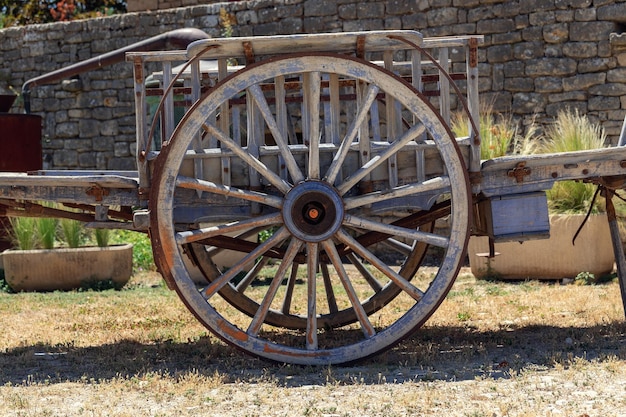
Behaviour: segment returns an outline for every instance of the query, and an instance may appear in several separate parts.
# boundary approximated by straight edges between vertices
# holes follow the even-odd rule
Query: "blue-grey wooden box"
[[[548,238],[550,230],[547,200],[545,191],[492,197],[477,204],[478,213],[475,217],[474,233],[478,235],[490,236],[495,242],[514,241],[520,241],[533,239]]]

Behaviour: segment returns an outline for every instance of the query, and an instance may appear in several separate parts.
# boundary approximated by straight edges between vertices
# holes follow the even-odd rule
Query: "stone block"
[[[525,63],[521,61],[513,61],[504,63],[504,72],[507,77],[520,77],[526,75],[525,67]]]
[[[622,83],[626,83],[626,68],[620,67],[622,68],[616,68],[608,71],[607,74],[607,82],[614,83],[612,82]]]
[[[591,58],[597,56],[597,43],[591,42],[568,42],[563,45],[562,50],[564,56],[573,58],[578,59]]]
[[[544,52],[544,47],[543,43],[539,42],[523,42],[513,45],[513,54],[514,58],[526,60],[535,58],[539,58],[543,56]]]
[[[94,152],[82,152],[78,154],[78,164],[79,168],[94,168],[96,165],[96,156]]]
[[[564,91],[586,90],[595,85],[602,84],[606,81],[606,74],[602,73],[589,73],[585,74],[578,74],[572,77],[563,78],[563,87]]]
[[[78,159],[78,152],[74,150],[67,150],[63,149],[54,151],[52,155],[53,159],[53,163],[55,167],[73,167],[77,165]]]
[[[100,129],[99,131],[100,135],[105,136],[116,136],[118,133],[118,126],[116,121],[115,120],[111,120],[109,121],[105,121],[100,123]]]
[[[93,147],[94,151],[112,151],[114,147],[114,142],[115,144],[114,138],[110,137],[104,137],[98,136],[93,139]]]
[[[536,59],[528,60],[526,64],[526,74],[534,76],[554,76],[571,75],[575,73],[577,68],[577,64],[575,60],[570,58],[546,58],[544,59]]]
[[[481,96],[485,103],[490,103],[492,106],[494,112],[510,113],[513,105],[512,96],[511,92],[502,91],[497,92],[486,92]]]
[[[614,97],[592,96],[588,101],[588,108],[590,111],[607,110],[611,110],[620,109],[621,105],[620,98],[618,97]]]
[[[577,111],[581,114],[587,114],[588,108],[586,101],[568,101],[566,102],[559,102],[548,104],[545,108],[546,114],[552,118],[557,118],[558,114],[567,111]]]
[[[617,97],[626,96],[626,84],[620,83],[606,83],[608,84],[597,85],[590,88],[589,91],[590,94],[608,97]]]
[[[116,142],[114,146],[114,155],[116,158],[119,157],[123,157],[130,156],[130,153],[128,144],[123,142]]]
[[[513,94],[512,112],[518,114],[522,114],[535,113],[539,110],[546,107],[547,102],[547,98],[543,94],[527,92],[521,92]]]
[[[75,150],[79,152],[91,151],[92,147],[92,143],[90,139],[83,139],[80,138],[76,139],[68,139],[64,141],[64,149],[71,150]]]
[[[385,9],[384,4],[380,3],[359,3],[357,6],[357,19],[375,19],[382,18],[385,13]]]
[[[107,107],[99,107],[92,110],[92,117],[96,120],[104,121],[108,121],[112,119],[113,118],[112,113],[113,115],[112,109]]]
[[[387,30],[401,30],[402,28],[402,21],[400,17],[398,16],[392,16],[394,17],[389,17],[384,19],[384,29]],[[451,30],[454,31],[453,27]]]
[[[79,120],[78,124],[79,128],[79,134],[81,138],[91,138],[97,136],[99,133],[100,127],[100,123],[96,120],[89,118],[84,118]]]
[[[503,33],[515,30],[515,24],[513,20],[509,18],[505,19],[491,19],[479,21],[477,24],[477,32],[482,34]]]
[[[127,12],[134,12],[152,10],[157,10],[159,2],[158,0],[127,0]]]
[[[384,29],[384,23],[383,19],[364,19],[351,22],[345,22],[343,25],[343,31],[349,31],[348,28],[352,28],[350,30],[362,31],[363,30],[367,31],[382,30]]]
[[[492,41],[492,45],[507,44],[512,45],[522,41],[522,36],[521,31],[511,31],[513,32],[501,33],[493,34],[491,37]]]
[[[555,11],[555,18],[556,22],[566,22],[564,23],[572,22],[574,19],[574,11],[572,10],[559,10]]]
[[[557,93],[563,91],[562,79],[559,77],[538,77],[534,79],[535,90],[536,92],[545,93]]]
[[[543,29],[540,27],[536,27],[532,26],[522,30],[522,39],[525,41],[543,41]]]
[[[597,4],[598,1],[593,2],[592,0],[555,0],[555,5],[558,9],[579,8],[584,8],[589,7],[593,3]]]
[[[338,16],[340,19],[347,20],[351,20],[356,19],[356,4],[345,4],[347,5],[342,5],[338,6]]]
[[[504,89],[513,93],[520,92],[531,92],[535,90],[534,82],[532,78],[524,77],[526,78],[505,78],[504,83]]]
[[[511,45],[499,45],[495,46],[488,47],[487,54],[487,59],[489,63],[501,63],[506,62],[511,60],[513,56],[513,51]]]
[[[455,24],[458,23],[458,8],[445,7],[447,8],[432,9],[426,13],[428,22],[429,25],[435,27]]]
[[[611,4],[605,5],[597,8],[597,19],[601,21],[611,21],[615,22],[626,23],[626,3],[622,2],[610,2]]]
[[[326,0],[305,0],[304,5],[304,16],[307,17],[323,16],[336,15],[337,11],[337,5],[336,1]]]
[[[544,11],[555,10],[555,0],[525,0],[520,2],[520,13],[525,14],[540,11]]]
[[[557,23],[555,24],[545,25],[543,28],[543,38],[546,42],[551,43],[562,43],[567,41],[569,37],[569,25],[566,23]]]
[[[570,25],[570,41],[594,41],[609,40],[609,34],[617,30],[616,24],[612,22],[600,21],[596,21],[592,22],[572,22]]]
[[[387,2],[386,10],[387,14],[392,15],[403,15],[415,12],[417,11],[416,2],[409,0],[391,0]],[[348,6],[349,5],[344,5],[340,7]]]
[[[605,58],[600,57],[596,58],[584,59],[579,61],[578,68],[578,73],[595,72],[605,72],[610,69],[614,69],[620,63],[616,63],[614,59],[610,58]]]
[[[585,9],[579,9],[575,10],[574,15],[575,20],[578,21],[595,21],[597,17],[597,13],[595,8],[589,8]],[[614,20],[612,19],[606,19],[609,20]]]
[[[460,35],[475,34],[476,32],[476,24],[472,23],[462,23],[464,24],[451,25],[448,27],[450,31],[450,35]]]
[[[554,11],[547,11],[545,12],[538,12],[529,14],[529,21],[530,25],[535,26],[544,26],[549,25],[555,23],[556,19]]]
[[[136,170],[136,162],[134,158],[129,156],[129,157],[112,158],[108,159],[106,169],[113,170]]]
[[[548,100],[551,103],[563,102],[576,101],[585,101],[587,98],[587,93],[582,91],[569,91],[571,92],[558,93],[554,93],[549,95]]]
[[[60,138],[69,138],[78,136],[79,132],[78,123],[74,122],[67,122],[65,123],[60,123],[56,125],[55,130],[55,137]]]
[[[428,23],[425,15],[421,13],[414,14],[402,16],[402,25],[403,29],[424,30],[422,29],[426,28]]]
[[[281,34],[299,33],[303,32],[303,24],[302,19],[296,17],[287,18],[283,19],[279,22],[279,30]]]

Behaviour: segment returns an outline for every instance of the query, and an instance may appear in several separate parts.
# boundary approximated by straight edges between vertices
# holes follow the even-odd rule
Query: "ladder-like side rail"
[[[461,36],[425,38],[417,31],[375,31],[363,32],[212,39],[201,40],[190,44],[187,51],[128,53],[127,60],[134,62],[137,129],[137,159],[142,195],[146,195],[150,185],[148,162],[156,156],[151,144],[150,130],[155,130],[149,124],[146,99],[150,93],[154,94],[158,89],[147,89],[145,68],[148,63],[161,63],[163,70],[153,73],[152,79],[161,83],[160,93],[166,93],[163,103],[163,113],[159,119],[155,118],[152,123],[160,123],[161,141],[167,140],[173,131],[176,120],[174,116],[176,103],[187,109],[200,97],[201,90],[211,86],[229,74],[260,58],[278,54],[318,51],[348,53],[362,57],[408,78],[417,89],[425,94],[438,96],[435,101],[446,124],[450,124],[451,105],[450,94],[450,82],[461,79],[465,80],[465,93],[463,99],[474,122],[469,129],[469,137],[459,139],[460,146],[470,146],[470,156],[466,161],[470,171],[478,171],[480,167],[480,144],[472,127],[478,126],[478,90],[477,47],[483,40],[483,36]],[[181,69],[172,67],[176,63],[185,63],[189,58],[193,61],[179,77],[186,87],[165,88]],[[465,50],[465,70],[453,74],[450,69],[459,71],[459,62],[450,62],[451,48],[461,48]],[[394,60],[397,51],[407,51],[399,60]],[[386,115],[390,120],[398,118],[393,112]],[[196,161],[198,173],[202,170],[201,161]],[[432,63],[427,60],[431,55],[438,62]],[[390,182],[396,176],[391,169]],[[223,177],[224,185],[231,180]],[[457,101],[457,108],[462,107]]]

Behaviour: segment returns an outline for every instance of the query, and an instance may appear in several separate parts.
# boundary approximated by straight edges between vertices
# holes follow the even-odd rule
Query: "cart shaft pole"
[[[624,311],[626,317],[626,258],[622,244],[619,231],[616,214],[612,199],[613,197],[613,192],[607,189],[606,202],[606,208],[608,220],[617,268],[617,272]]]

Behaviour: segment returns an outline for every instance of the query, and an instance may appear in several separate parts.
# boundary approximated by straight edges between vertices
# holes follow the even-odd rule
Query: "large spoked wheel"
[[[150,198],[151,234],[156,261],[188,307],[203,324],[223,340],[251,354],[277,361],[313,365],[350,362],[384,351],[412,333],[436,310],[451,286],[462,263],[469,233],[470,197],[466,170],[455,140],[427,99],[402,79],[371,63],[343,55],[318,54],[287,56],[253,64],[221,81],[188,112],[157,159]],[[192,278],[185,258],[190,254],[205,270],[211,263],[212,252],[239,252],[235,265],[203,272],[209,281],[199,288]],[[426,246],[436,247],[433,274],[415,274],[422,263]],[[446,217],[448,228],[433,232],[433,221]],[[377,116],[384,107],[385,119]]]

